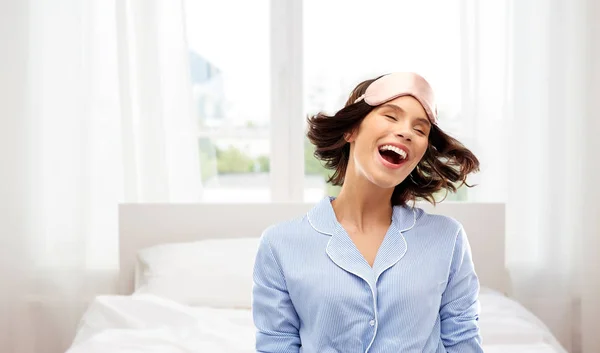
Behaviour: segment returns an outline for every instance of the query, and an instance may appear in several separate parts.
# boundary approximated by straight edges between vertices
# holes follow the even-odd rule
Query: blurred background
[[[332,113],[341,108],[356,83],[392,71],[416,71],[428,79],[438,95],[441,128],[475,151],[483,169],[469,180],[478,186],[448,195],[445,202],[493,202],[507,204],[507,266],[511,271],[515,298],[541,318],[570,352],[600,353],[600,339],[594,322],[600,315],[600,236],[598,147],[600,95],[600,7],[595,0],[438,0],[415,1],[395,0],[111,0],[4,0],[0,1],[0,175],[1,208],[0,237],[0,352],[56,352],[67,349],[82,311],[94,295],[110,292],[118,265],[117,206],[122,203],[224,203],[315,202],[339,191],[327,183],[328,172],[315,158],[305,135],[306,117],[321,111]]]

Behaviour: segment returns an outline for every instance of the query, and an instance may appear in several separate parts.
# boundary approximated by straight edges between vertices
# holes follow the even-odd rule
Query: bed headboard
[[[300,216],[309,210],[314,204],[276,203],[262,204],[123,204],[119,206],[119,235],[120,255],[119,294],[132,294],[134,287],[134,274],[137,251],[143,248],[164,243],[187,242],[219,237],[224,238],[234,238],[254,236],[258,237],[266,227],[274,223]],[[466,230],[472,249],[474,262],[482,285],[509,294],[508,276],[505,267],[505,204],[487,203],[462,203],[444,202],[434,207],[428,203],[417,204],[427,212],[450,216],[460,221]]]

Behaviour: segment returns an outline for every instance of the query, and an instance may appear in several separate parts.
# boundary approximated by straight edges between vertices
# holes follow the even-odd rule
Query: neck
[[[394,189],[385,189],[378,187],[363,177],[351,171],[352,168],[348,168],[343,185],[338,197],[331,203],[339,222],[343,224],[349,224],[360,230],[380,225],[387,225],[390,223],[393,209],[391,203],[391,197]]]

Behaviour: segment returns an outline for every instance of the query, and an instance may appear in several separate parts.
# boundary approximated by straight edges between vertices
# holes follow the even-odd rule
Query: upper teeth
[[[393,151],[394,152],[401,156],[404,160],[405,159],[407,155],[405,151],[395,146],[389,145],[385,145],[380,147],[380,151],[387,150]]]

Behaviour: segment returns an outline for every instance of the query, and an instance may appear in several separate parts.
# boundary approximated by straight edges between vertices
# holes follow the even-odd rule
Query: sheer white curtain
[[[581,335],[580,333],[582,353],[595,352],[600,352],[600,338],[598,327],[598,319],[600,315],[600,214],[598,210],[598,203],[600,199],[600,190],[599,186],[600,178],[600,138],[600,94],[600,3],[593,0],[588,0],[585,10],[585,29],[585,72],[583,76],[587,78],[584,90],[586,98],[586,115],[583,154],[582,185],[584,189],[581,216],[583,223],[581,236],[582,240],[577,244],[582,251],[582,260],[578,262],[580,267],[581,295]]]
[[[200,173],[196,123],[193,112],[188,47],[186,42],[182,1],[158,0],[117,0],[119,56],[119,76],[121,92],[122,123],[125,128],[124,136],[126,200],[140,202],[198,202],[201,197]]]
[[[510,36],[512,28],[510,12],[510,5],[508,1],[494,1],[460,0],[461,26],[461,58],[460,62],[461,78],[459,83],[461,92],[461,114],[460,119],[461,139],[477,156],[481,163],[480,172],[470,177],[469,182],[478,186],[468,190],[470,202],[506,202],[507,155],[505,151],[506,127],[507,116],[506,112],[510,91],[509,80],[512,60],[509,55],[512,45]]]
[[[460,130],[465,141],[481,160],[481,172],[469,180],[479,185],[469,191],[469,200],[507,202],[507,266],[511,274],[514,297],[540,317],[570,352],[600,353],[600,341],[595,322],[600,314],[600,231],[597,202],[600,198],[598,163],[600,159],[599,136],[599,93],[600,7],[591,0],[563,1],[557,0],[505,1],[483,2],[475,0],[461,0],[461,102]]]
[[[0,94],[1,217],[0,228],[1,267],[0,272],[0,344],[3,352],[62,352],[68,347],[79,319],[88,302],[94,295],[112,292],[118,262],[117,208],[119,202],[175,202],[198,201],[201,189],[187,61],[188,57],[183,28],[181,3],[177,1],[143,1],[16,0],[1,2],[0,36],[2,51]]]
[[[512,274],[514,296],[543,319],[571,352],[594,353],[600,351],[600,344],[596,321],[600,314],[599,299],[600,270],[598,266],[600,230],[597,211],[600,194],[597,164],[600,160],[597,143],[600,132],[598,121],[598,53],[600,37],[589,30],[600,20],[598,6],[589,1],[532,0],[512,2],[513,36],[512,104],[505,150],[508,156],[507,242],[507,264]]]

